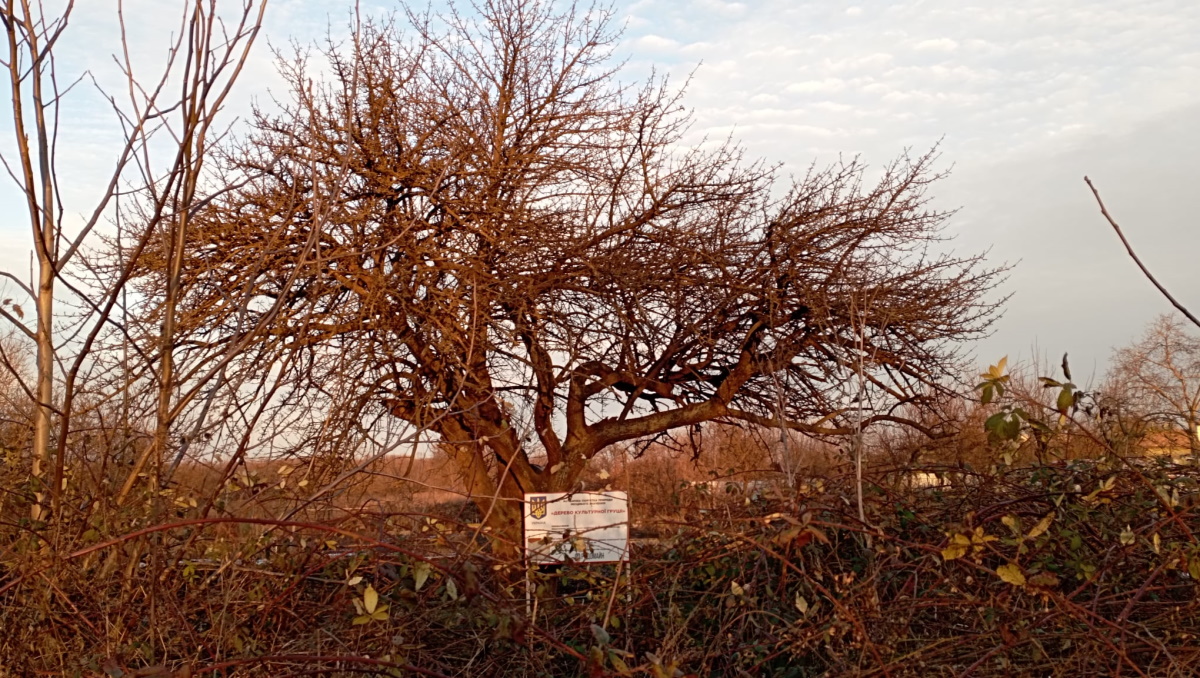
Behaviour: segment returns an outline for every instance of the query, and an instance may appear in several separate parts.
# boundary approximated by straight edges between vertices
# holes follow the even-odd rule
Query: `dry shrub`
[[[715,510],[683,500],[658,514],[636,499],[632,509],[657,537],[635,540],[630,566],[555,567],[531,572],[535,604],[527,611],[522,568],[490,557],[476,516],[388,510],[384,502],[361,504],[353,493],[286,522],[270,517],[298,500],[278,485],[279,466],[257,467],[263,487],[234,482],[220,491],[224,509],[192,507],[181,490],[164,500],[147,495],[129,507],[47,527],[23,523],[13,503],[6,504],[0,565],[0,664],[9,675],[273,675],[670,675],[674,667],[687,674],[774,676],[839,675],[1187,675],[1200,659],[1197,595],[1200,471],[1162,463],[1057,462],[966,472],[936,488],[911,487],[885,474],[868,476],[865,494],[867,525],[858,522],[851,479],[834,475],[804,482],[794,494],[783,484],[756,485]],[[666,472],[697,470],[663,453],[629,461],[623,469],[631,487],[652,488]],[[384,473],[407,469],[402,457],[379,464]],[[358,492],[369,493],[382,476],[366,476]]]

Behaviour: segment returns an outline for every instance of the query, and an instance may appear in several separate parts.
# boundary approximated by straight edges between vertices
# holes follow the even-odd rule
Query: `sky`
[[[1179,299],[1200,312],[1200,267],[1194,263],[1200,244],[1200,129],[1200,3],[1190,0],[898,0],[887,2],[809,0],[618,0],[613,7],[625,29],[618,47],[631,80],[656,70],[686,89],[684,101],[695,113],[691,139],[732,136],[742,141],[751,156],[784,163],[786,170],[802,173],[810,165],[856,155],[876,167],[909,149],[919,154],[937,144],[949,177],[933,189],[936,207],[959,210],[948,225],[958,252],[989,251],[989,261],[1014,267],[998,294],[1012,295],[991,336],[972,347],[981,365],[1008,354],[1010,361],[1071,353],[1076,379],[1101,378],[1113,347],[1129,343],[1155,315],[1172,311],[1125,254],[1082,180],[1090,175],[1143,260]],[[345,31],[351,0],[271,0],[264,35],[229,108],[243,116],[254,99],[266,104],[279,86],[270,50]],[[85,209],[117,139],[110,114],[90,88],[73,93],[61,141],[68,213]],[[63,52],[63,70],[91,71],[101,83],[114,83],[110,54],[116,49],[113,1],[90,0],[80,5]],[[125,14],[138,62],[153,67],[178,23],[178,4],[164,0],[127,0]],[[30,236],[20,217],[0,221],[0,269],[28,272]],[[21,208],[12,189],[0,189],[0,210],[18,216]],[[364,11],[379,14],[399,5],[381,0],[361,0]]]

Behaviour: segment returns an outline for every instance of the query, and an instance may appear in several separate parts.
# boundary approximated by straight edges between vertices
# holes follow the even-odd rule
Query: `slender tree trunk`
[[[58,488],[49,488],[48,470],[52,467],[50,439],[51,435],[54,388],[53,298],[54,292],[54,267],[48,251],[53,245],[53,226],[47,218],[41,235],[42,243],[38,245],[39,281],[37,292],[37,313],[36,404],[32,453],[33,459],[32,474],[39,486],[36,492],[36,501],[31,508],[31,518],[37,521],[47,516],[46,498],[56,494]]]

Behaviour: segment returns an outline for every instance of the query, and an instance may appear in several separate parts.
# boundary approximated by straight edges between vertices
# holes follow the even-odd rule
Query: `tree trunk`
[[[53,319],[54,267],[49,255],[49,248],[53,246],[53,232],[42,232],[43,242],[38,245],[39,279],[37,302],[37,328],[36,337],[37,349],[36,404],[32,453],[33,460],[32,473],[36,485],[35,502],[31,507],[31,518],[36,521],[44,519],[48,514],[46,502],[48,495],[53,495],[58,488],[51,488],[48,471],[52,465],[50,451],[53,399],[53,366],[54,362]]]

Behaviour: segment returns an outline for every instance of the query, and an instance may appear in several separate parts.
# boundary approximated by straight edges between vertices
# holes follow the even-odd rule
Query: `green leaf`
[[[1125,528],[1119,535],[1119,541],[1121,544],[1126,546],[1131,545],[1136,541],[1136,537],[1129,524]]]
[[[990,416],[984,423],[984,427],[986,431],[999,435],[1001,428],[1004,424],[1007,414],[1003,412],[999,412]]]
[[[991,383],[984,386],[982,393],[981,403],[985,405],[989,404],[994,400],[995,390]]]
[[[1020,435],[1021,423],[1020,419],[1014,416],[1004,421],[1003,437],[1010,440],[1015,440]]]
[[[1066,413],[1074,403],[1073,387],[1069,384],[1068,384],[1063,386],[1057,399],[1057,408],[1060,413]]]

